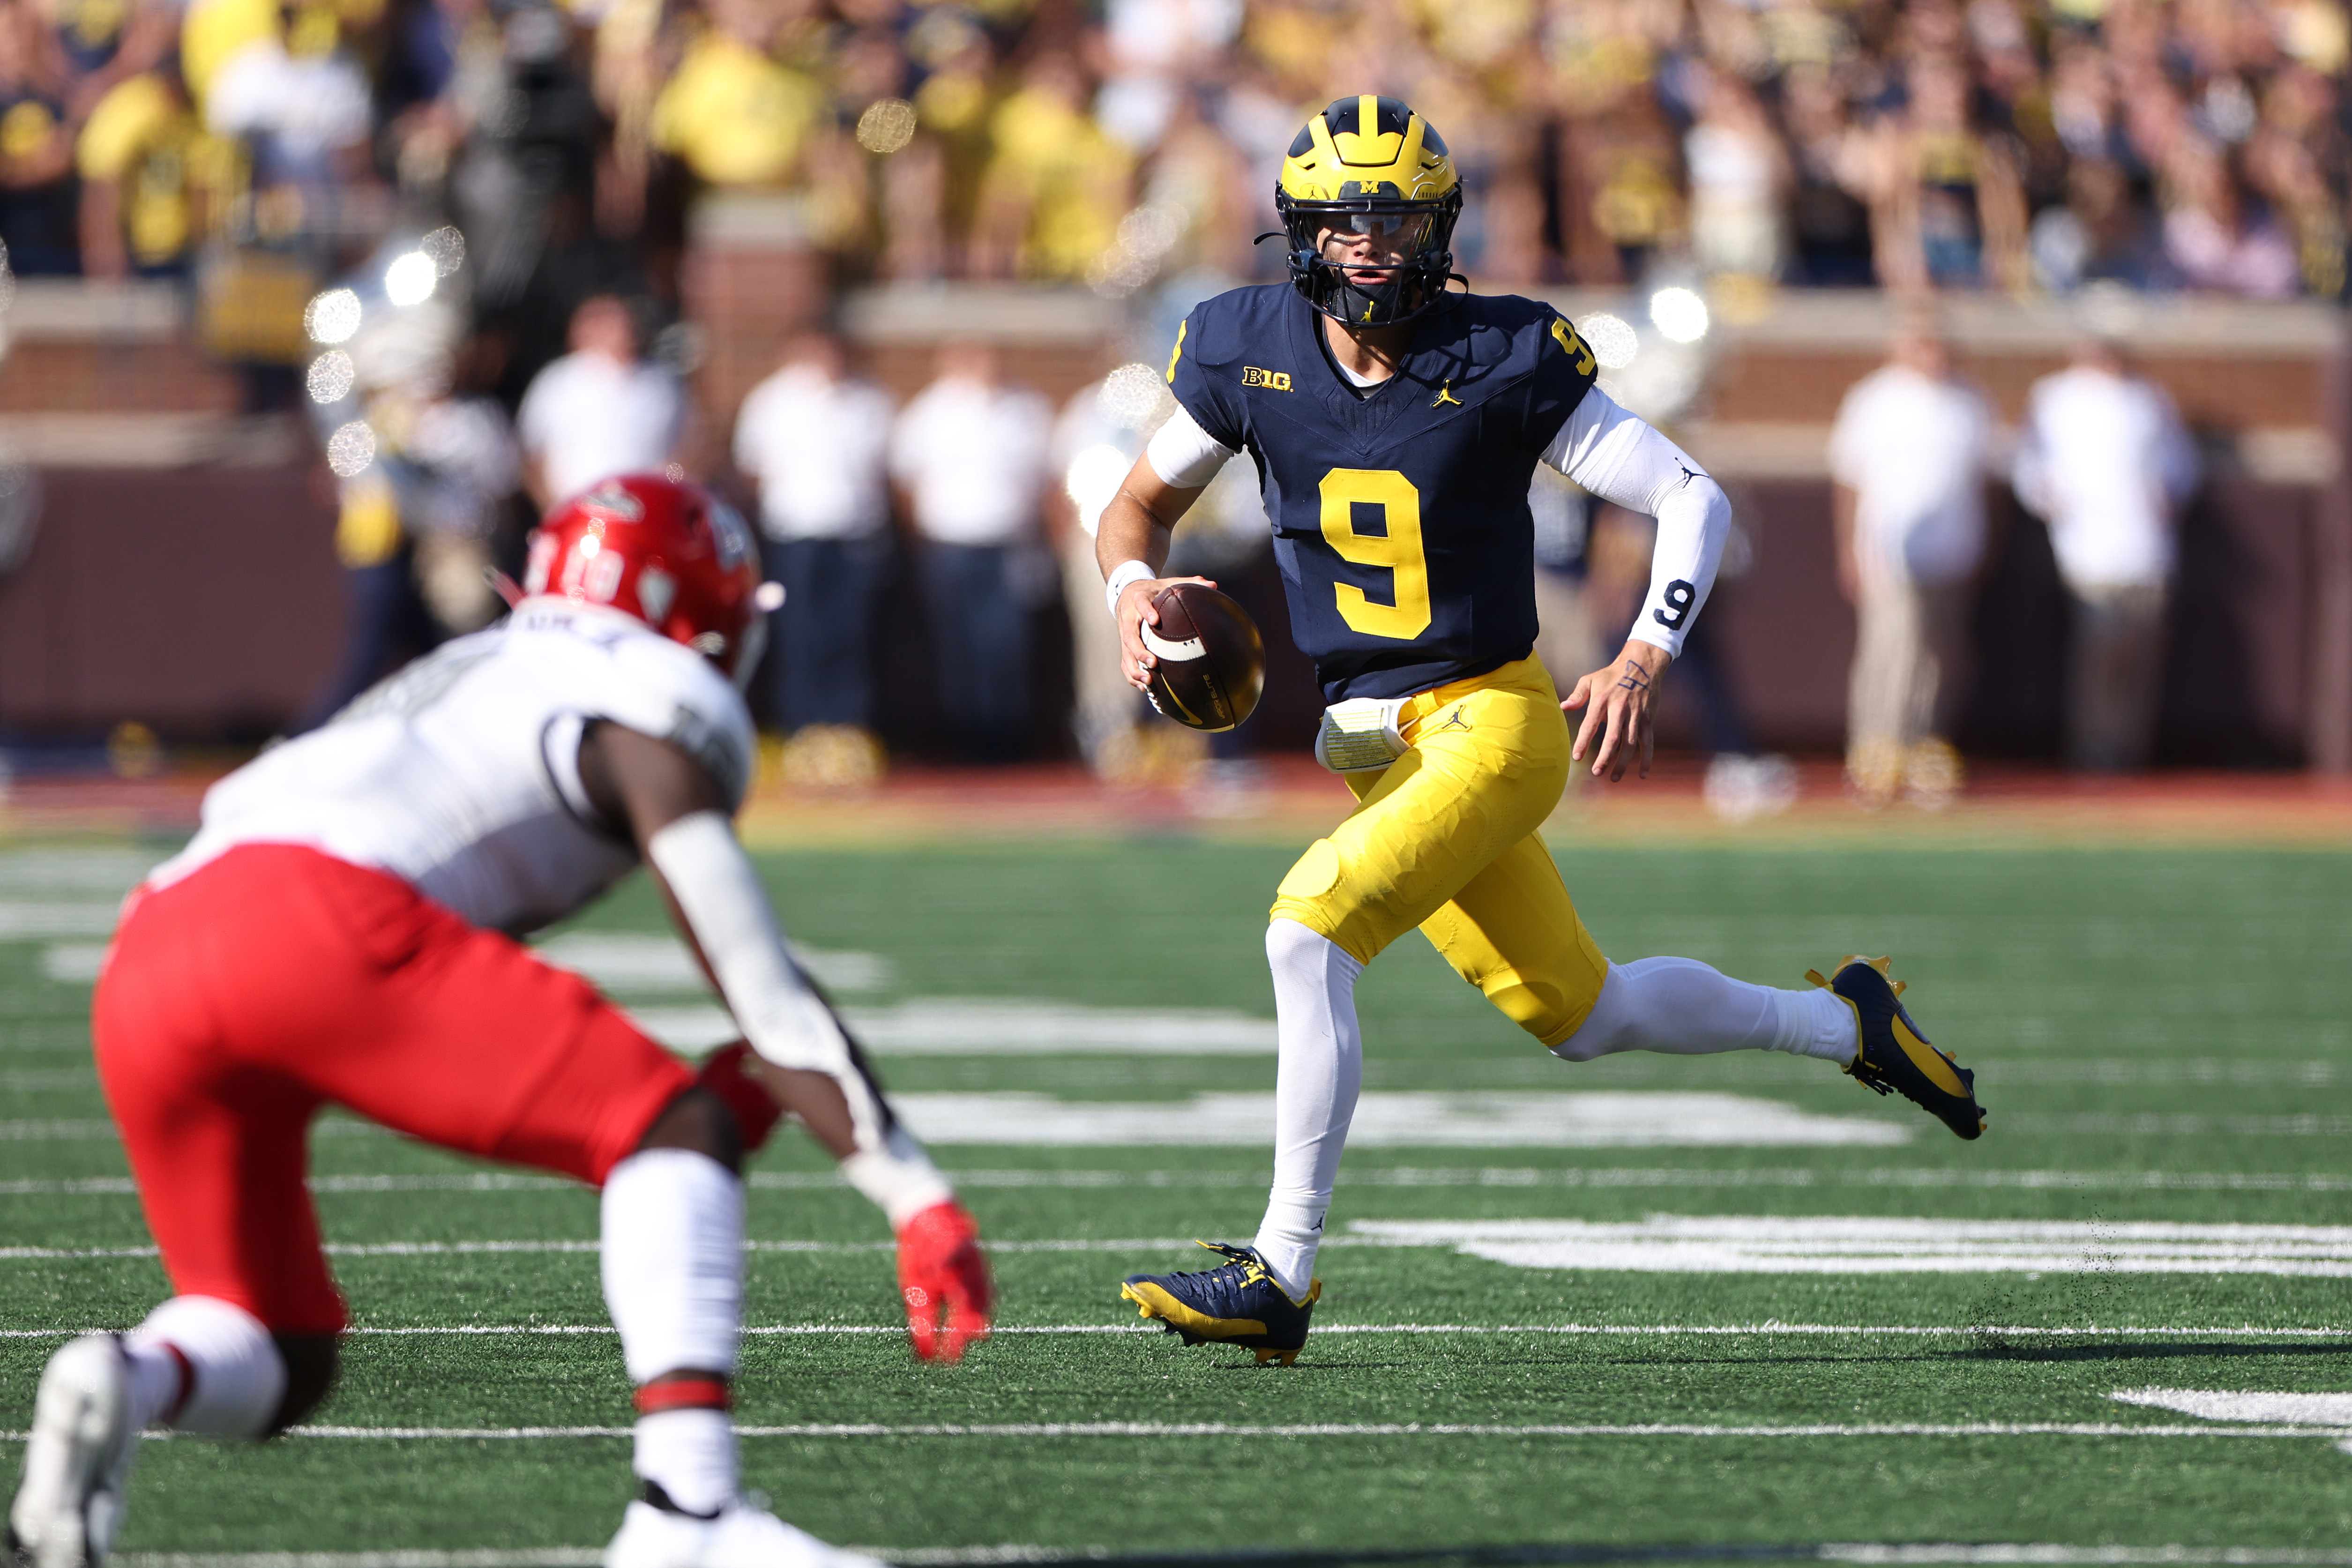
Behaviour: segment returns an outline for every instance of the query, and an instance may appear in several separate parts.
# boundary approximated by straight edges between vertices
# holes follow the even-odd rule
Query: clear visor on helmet
[[[1379,268],[1408,261],[1426,246],[1435,216],[1430,211],[1388,211],[1362,212],[1332,211],[1316,214],[1319,247],[1324,261],[1344,268]]]

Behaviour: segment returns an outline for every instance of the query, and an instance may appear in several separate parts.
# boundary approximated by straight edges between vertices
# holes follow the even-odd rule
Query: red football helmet
[[[781,604],[781,585],[763,583],[752,533],[739,513],[698,486],[654,474],[634,474],[605,479],[551,510],[530,539],[523,591],[621,610],[711,658],[740,684],[749,679],[764,642],[765,613]]]

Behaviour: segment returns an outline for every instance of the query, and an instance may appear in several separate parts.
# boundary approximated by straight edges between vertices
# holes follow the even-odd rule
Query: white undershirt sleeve
[[[1207,486],[1225,462],[1237,455],[1235,450],[1213,439],[1181,405],[1155,433],[1146,450],[1153,472],[1165,483],[1179,489],[1195,489]]]
[[[950,1186],[917,1142],[896,1121],[833,1012],[792,960],[768,897],[726,817],[715,810],[682,816],[650,836],[646,855],[666,883],[719,982],[724,999],[755,1053],[782,1067],[824,1073],[839,1086],[853,1119],[855,1148],[840,1167],[852,1184],[884,1209],[895,1229],[919,1211],[952,1196]]]
[[[1592,495],[1657,520],[1651,585],[1629,636],[1679,656],[1687,630],[1711,590],[1731,521],[1730,505],[1720,487],[1671,441],[1595,387],[1589,389],[1542,458]]]

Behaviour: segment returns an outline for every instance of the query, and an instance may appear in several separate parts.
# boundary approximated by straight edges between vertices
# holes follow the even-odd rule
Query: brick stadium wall
[[[734,411],[751,388],[774,368],[785,342],[821,318],[827,283],[823,258],[804,249],[737,246],[724,248],[703,247],[691,255],[682,279],[688,317],[699,328],[701,360],[695,375],[696,392],[703,407],[720,416],[711,426],[717,451],[723,454]]]
[[[333,514],[304,468],[45,471],[45,512],[30,559],[0,587],[0,733],[68,735],[100,733],[121,720],[139,720],[171,736],[259,741],[279,729],[327,671],[341,637],[344,589],[331,547]]]
[[[2180,579],[2173,607],[2158,745],[2162,761],[2212,765],[2282,765],[2303,757],[2319,590],[2308,564],[2317,506],[2314,490],[2232,478],[2209,484],[2183,522]],[[1832,752],[1843,746],[1847,672],[1854,643],[1853,613],[1835,590],[1826,481],[1760,480],[1733,484],[1734,504],[1757,543],[1756,563],[1746,577],[1719,586],[1706,616],[1733,687],[1760,744],[1800,752]],[[2066,602],[2043,527],[2000,489],[1994,493],[1995,545],[1972,621],[1975,663],[1958,707],[1958,738],[1966,750],[2000,756],[2056,756],[2063,696]],[[1669,743],[1688,743],[1696,731],[1690,695],[1670,680],[1661,729]]]
[[[1057,411],[1077,391],[1101,377],[1108,368],[1103,349],[1095,344],[1006,345],[1001,353],[1007,378],[1045,395]],[[927,345],[899,342],[861,345],[859,358],[865,373],[902,402],[918,393],[936,376],[936,350]]]
[[[51,470],[43,530],[26,566],[0,587],[0,731],[20,734],[93,734],[129,718],[186,739],[258,739],[279,729],[327,670],[341,636],[343,589],[331,551],[331,516],[302,469],[193,468],[160,471]],[[2315,500],[2311,490],[2232,480],[2211,488],[2188,520],[2162,727],[2161,754],[2179,763],[2277,764],[2300,757],[2316,586],[2305,566]],[[1832,752],[1843,742],[1844,682],[1853,638],[1852,613],[1832,588],[1825,484],[1781,480],[1742,483],[1735,500],[1759,544],[1753,570],[1720,590],[1708,616],[1732,683],[1761,744],[1797,751]],[[2062,693],[2064,604],[2042,528],[1999,496],[2001,540],[1975,617],[1978,665],[1961,711],[1963,742],[1987,754],[2045,757],[2055,753]],[[922,609],[903,560],[887,589],[877,646],[885,732],[900,751],[929,752],[940,730]],[[1309,665],[1290,648],[1279,581],[1266,553],[1225,583],[1259,619],[1275,648],[1265,703],[1245,736],[1254,750],[1291,751],[1310,742],[1318,701]],[[1035,625],[1039,755],[1065,750],[1056,707],[1069,693],[1067,636],[1057,604],[1040,610]],[[1670,685],[1664,728],[1668,743],[1686,743],[1695,731],[1687,693]]]
[[[2259,357],[2167,353],[2140,355],[2141,370],[2172,395],[2189,425],[2230,432],[2252,427],[2297,427],[2313,426],[2321,398],[2322,362],[2306,355]],[[1884,362],[1884,355],[1869,352],[1808,353],[1776,344],[1741,343],[1717,360],[1708,386],[1707,416],[1717,422],[1830,423],[1847,388]],[[2031,383],[2066,365],[2063,351],[1973,353],[1963,346],[1954,358],[1958,368],[1978,384],[2005,420],[2021,417]]]
[[[301,463],[101,468],[115,425],[131,440],[147,411],[203,418],[233,405],[234,384],[175,338],[158,306],[135,331],[93,310],[87,330],[21,330],[0,367],[0,439],[86,411],[100,437],[45,474],[47,505],[33,557],[0,588],[0,735],[90,734],[132,718],[184,739],[257,738],[280,728],[330,667],[341,633],[343,589],[331,555],[331,507],[313,468]],[[2352,481],[2281,483],[2224,460],[2187,522],[2160,749],[2178,762],[2278,764],[2304,758],[2323,708],[2340,736],[2351,728],[2352,576]],[[1826,489],[1815,457],[1779,455],[1745,473],[1698,447],[1724,473],[1759,549],[1750,575],[1722,589],[1707,620],[1759,744],[1822,752],[1840,744],[1853,616],[1832,589]],[[2333,313],[2199,307],[2150,331],[2143,362],[2210,438],[2269,429],[2323,435],[2346,424],[2327,349],[2343,330]],[[838,316],[874,375],[902,397],[922,385],[943,337],[971,334],[999,342],[1013,374],[1059,402],[1106,368],[1120,319],[1098,300],[967,289],[849,298]],[[1964,742],[1987,753],[2053,754],[2063,689],[2063,605],[2042,529],[2000,494],[2001,539],[1977,616],[1978,668],[1960,729]],[[1769,447],[1829,420],[1846,384],[1875,363],[1886,308],[1867,299],[1798,301],[1779,326],[1726,330],[1703,412],[1714,436],[1765,431]],[[698,380],[718,455],[739,400],[824,297],[811,257],[758,237],[697,256],[688,286],[707,353]],[[939,731],[922,611],[903,559],[887,590],[878,646],[885,733],[903,751],[929,752]],[[1258,749],[1293,750],[1307,742],[1318,701],[1307,664],[1289,649],[1278,577],[1266,555],[1227,579],[1276,645],[1266,702],[1245,738]],[[1956,311],[1963,362],[2012,416],[2031,379],[2056,364],[2063,326],[1995,303]],[[1059,710],[1071,689],[1067,629],[1057,601],[1036,613],[1037,752],[1065,752]],[[1687,692],[1669,685],[1667,738],[1692,734]],[[1564,297],[1571,311],[1624,304]]]
[[[0,366],[0,413],[68,414],[72,413],[172,412],[234,413],[239,405],[240,390],[236,376],[205,360],[184,342],[136,342],[112,345],[37,341],[14,344]]]

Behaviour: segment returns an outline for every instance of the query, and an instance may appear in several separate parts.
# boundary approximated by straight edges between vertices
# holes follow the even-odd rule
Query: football
[[[1231,730],[1250,717],[1262,694],[1265,673],[1264,645],[1257,627],[1238,602],[1200,584],[1179,583],[1161,592],[1152,602],[1159,624],[1140,626],[1144,645],[1156,659],[1148,691],[1154,707],[1165,716],[1195,730],[1213,732]]]

